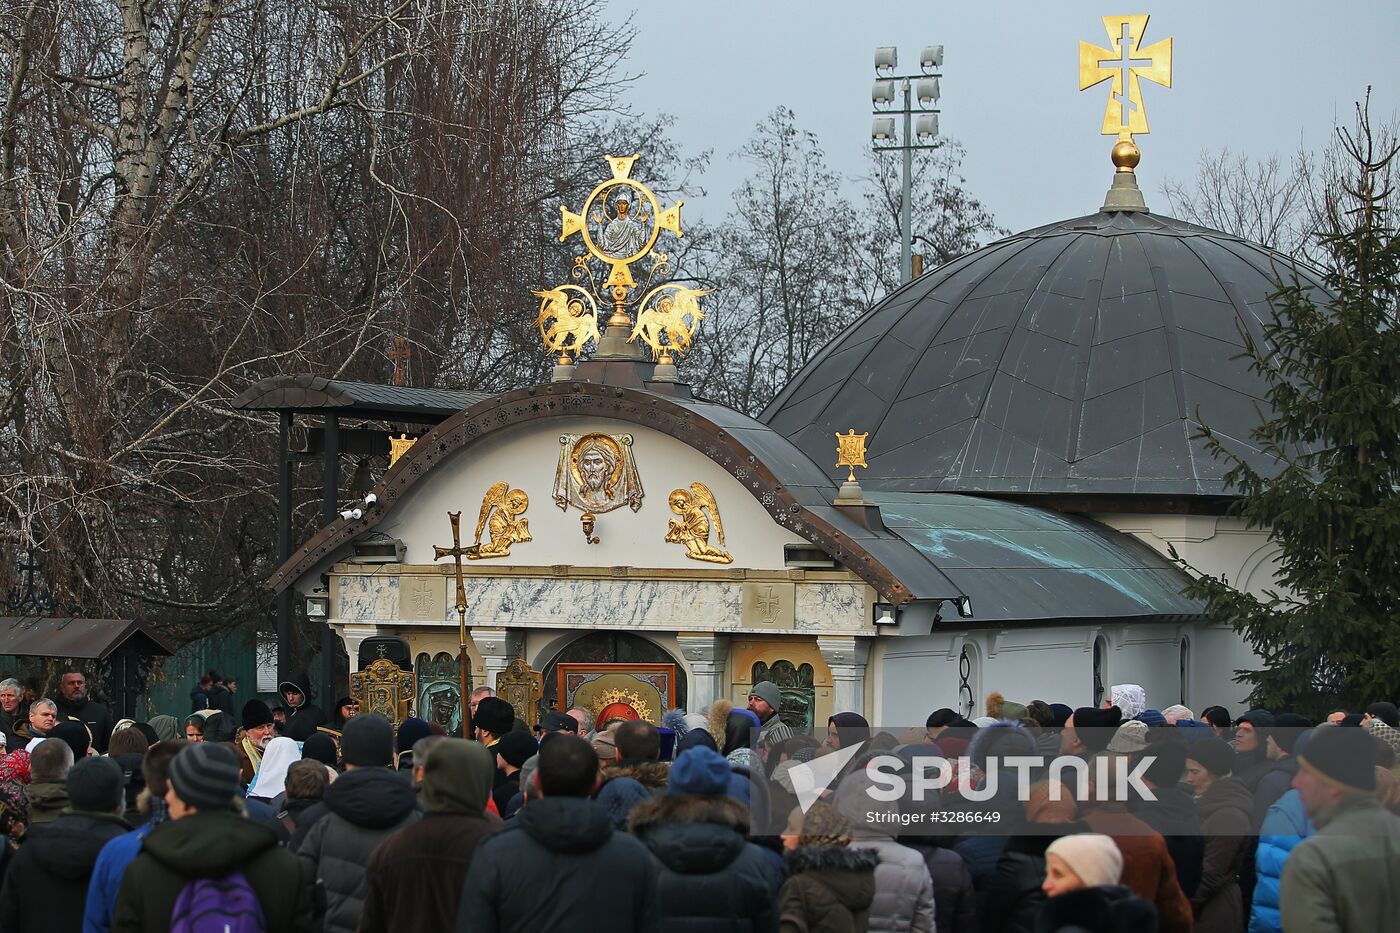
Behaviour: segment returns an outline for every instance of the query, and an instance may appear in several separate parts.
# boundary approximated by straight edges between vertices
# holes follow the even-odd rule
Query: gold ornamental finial
[[[852,427],[844,436],[838,432],[835,434],[838,444],[838,454],[837,467],[846,466],[849,472],[847,483],[855,483],[854,467],[868,468],[865,458],[868,432],[857,435]]]
[[[572,279],[581,284],[534,292],[542,301],[538,324],[547,350],[559,354],[556,378],[572,377],[571,366],[588,340],[596,340],[598,359],[641,359],[639,344],[648,344],[657,363],[656,380],[675,381],[675,357],[689,349],[695,330],[703,316],[697,299],[708,292],[665,282],[671,270],[670,256],[655,249],[663,230],[681,237],[680,211],[683,201],[665,208],[649,187],[631,176],[638,156],[605,156],[611,177],[594,188],[577,213],[561,205],[561,243],[578,234],[584,250],[573,259]],[[600,316],[611,306],[611,311],[599,336]],[[638,312],[637,328],[633,329],[633,310]],[[633,275],[636,264],[645,274]]]
[[[1144,48],[1140,45],[1150,17],[1149,13],[1101,17],[1112,48],[1104,48],[1082,40],[1079,44],[1079,82],[1081,91],[1111,80],[1110,90],[1100,134],[1118,137],[1110,156],[1117,173],[1103,207],[1105,211],[1146,211],[1146,206],[1135,180],[1134,171],[1142,155],[1132,136],[1150,132],[1140,81],[1144,78],[1170,89],[1172,81],[1172,38],[1166,38]]]

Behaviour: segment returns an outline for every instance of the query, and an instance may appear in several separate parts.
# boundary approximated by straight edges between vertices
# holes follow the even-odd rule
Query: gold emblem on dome
[[[671,257],[655,248],[663,231],[681,237],[680,201],[666,208],[648,186],[631,176],[638,156],[606,156],[612,176],[592,189],[578,213],[561,204],[561,243],[576,237],[584,249],[574,257],[571,276],[576,283],[533,293],[542,299],[537,324],[544,344],[562,366],[571,364],[591,339],[609,344],[608,354],[620,354],[627,343],[646,343],[658,363],[674,363],[674,355],[687,351],[703,314],[697,301],[706,291],[665,282],[671,270]],[[605,323],[598,317],[609,304],[612,310]],[[635,331],[631,313],[640,312]]]
[[[536,323],[545,347],[549,352],[558,354],[558,363],[566,365],[579,355],[590,340],[596,343],[600,336],[597,321],[597,309],[593,297],[583,288],[573,285],[563,285],[552,289],[532,292],[542,299]]]
[[[1150,18],[1149,14],[1104,16],[1102,20],[1112,48],[1104,48],[1081,40],[1079,46],[1079,71],[1081,92],[1105,81],[1112,81],[1100,134],[1118,136],[1110,157],[1118,173],[1131,174],[1140,160],[1140,151],[1131,138],[1136,134],[1150,133],[1140,80],[1145,79],[1168,88],[1172,85],[1172,38],[1166,38],[1144,48],[1140,45]],[[1139,196],[1123,203],[1134,209],[1142,209]]]
[[[665,284],[653,289],[643,301],[631,339],[639,339],[651,349],[655,360],[663,364],[673,363],[675,354],[683,355],[690,349],[694,334],[705,315],[700,308],[698,299],[710,291],[689,288],[674,284]]]
[[[405,454],[409,451],[416,442],[416,437],[408,437],[402,433],[398,438],[389,435],[390,447],[390,453],[389,466],[391,467]]]
[[[709,543],[712,517],[716,541],[721,546],[726,541],[718,507],[712,491],[703,483],[693,481],[688,490],[674,489],[668,498],[670,509],[681,518],[670,520],[664,540],[669,543],[684,544],[687,558],[700,561],[727,564],[734,560],[729,552]]]
[[[600,716],[609,706],[620,705],[628,707],[641,719],[649,721],[655,721],[654,715],[649,704],[634,691],[618,688],[611,688],[600,692],[596,694],[593,701],[595,717]],[[599,720],[598,724],[601,728],[605,724]]]
[[[834,435],[838,443],[838,458],[836,464],[838,468],[844,466],[848,467],[849,473],[847,482],[855,483],[854,467],[868,468],[865,458],[868,432],[857,435],[852,427],[844,436],[838,432]]]

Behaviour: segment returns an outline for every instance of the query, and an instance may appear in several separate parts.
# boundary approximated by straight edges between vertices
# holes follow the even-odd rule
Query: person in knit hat
[[[491,749],[495,754],[497,767],[492,794],[498,814],[504,814],[510,801],[520,790],[520,771],[526,761],[538,752],[539,745],[533,736],[528,733],[512,731],[502,736]]]
[[[852,824],[826,801],[816,800],[805,813],[799,806],[791,810],[782,837],[787,878],[779,892],[778,909],[780,929],[857,933],[868,929],[869,913],[875,894],[875,870],[880,856],[869,850],[851,848]]]
[[[1122,866],[1122,858],[1112,838],[1093,833],[1070,835],[1059,838],[1047,848],[1047,876],[1042,887],[1049,897],[1039,909],[1034,926],[1036,931],[1070,930],[1098,933],[1136,933],[1157,928],[1155,912],[1151,904],[1133,895],[1131,891],[1117,882]]]
[[[1278,715],[1264,736],[1265,750],[1269,766],[1257,779],[1253,792],[1253,826],[1256,831],[1263,822],[1270,807],[1290,788],[1292,780],[1298,769],[1297,761],[1293,754],[1298,738],[1312,727],[1313,723],[1303,716],[1289,712]]]
[[[169,816],[165,795],[169,788],[169,767],[175,756],[189,743],[177,738],[148,747],[141,766],[145,787],[138,799],[138,809],[145,813],[146,821],[137,829],[106,842],[98,856],[87,892],[84,921],[86,933],[107,933],[111,928],[121,883],[130,864],[139,852],[144,841],[156,827],[167,821]]]
[[[67,782],[70,804],[54,822],[28,835],[8,866],[0,896],[0,928],[9,933],[57,933],[81,930],[86,896],[95,863],[104,843],[132,829],[119,815],[125,807],[122,768],[109,757],[87,757],[76,763],[68,773]]]
[[[796,734],[795,730],[781,719],[779,715],[782,703],[781,691],[777,684],[770,681],[763,681],[754,684],[749,692],[747,706],[759,718],[761,726],[755,746],[761,756],[765,756],[770,748]]]
[[[782,880],[778,863],[746,838],[750,828],[748,810],[728,795],[730,768],[725,759],[707,748],[691,748],[674,761],[664,793],[644,799],[632,808],[627,826],[659,862],[658,890],[662,917],[658,928],[706,929],[717,926],[731,929],[746,923],[750,929],[775,929],[774,900]]]
[[[1375,752],[1372,738],[1362,729],[1326,725],[1317,727],[1298,757],[1299,768],[1294,780],[1306,813],[1318,832],[1295,847],[1285,863],[1280,887],[1283,930],[1332,930],[1346,933],[1393,928],[1400,906],[1400,818],[1384,809],[1376,798]]]
[[[232,750],[221,744],[204,742],[187,745],[169,763],[166,797],[170,819],[154,828],[127,869],[116,902],[112,929],[123,931],[164,931],[179,927],[193,928],[193,919],[177,912],[177,900],[185,911],[196,899],[180,897],[193,882],[212,882],[240,872],[255,896],[262,915],[262,928],[270,933],[297,933],[313,928],[311,898],[313,879],[294,855],[279,845],[272,829],[243,818],[235,809],[234,799],[240,790],[240,762]]]
[[[491,752],[476,742],[447,737],[431,746],[423,762],[422,796],[425,812],[423,819],[386,840],[371,856],[365,871],[365,901],[359,929],[363,933],[395,933],[414,930],[451,930],[456,921],[461,892],[478,845],[501,829],[500,819],[485,810],[495,772]]]

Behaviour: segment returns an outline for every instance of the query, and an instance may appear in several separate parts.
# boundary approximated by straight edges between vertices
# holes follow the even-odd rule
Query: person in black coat
[[[560,734],[541,746],[536,780],[543,799],[532,796],[507,828],[479,845],[465,883],[456,927],[459,933],[532,933],[541,929],[557,933],[596,933],[602,927],[610,933],[650,933],[661,928],[657,863],[640,840],[615,831],[607,811],[587,797],[597,785],[598,757],[588,742],[573,736]],[[600,917],[599,898],[607,905]]]
[[[659,887],[662,929],[683,929],[692,933],[777,930],[776,898],[782,880],[773,862],[758,846],[747,841],[750,814],[742,804],[727,795],[731,771],[725,759],[707,748],[693,748],[683,753],[673,764],[665,792],[639,803],[629,813],[628,828],[660,862]]]
[[[1173,861],[1179,884],[1188,899],[1193,897],[1202,877],[1205,845],[1200,818],[1192,797],[1179,783],[1184,776],[1187,747],[1184,739],[1172,737],[1173,729],[1158,729],[1153,731],[1149,747],[1137,757],[1151,756],[1152,764],[1143,771],[1142,780],[1152,792],[1156,800],[1132,799],[1128,800],[1128,810],[1162,836]],[[1159,734],[1168,738],[1159,740]]]
[[[310,682],[303,671],[294,670],[278,684],[286,719],[280,733],[299,742],[303,742],[328,722],[325,713],[311,701]]]
[[[983,933],[1031,933],[1039,910],[1048,898],[1043,886],[1046,876],[1046,849],[1060,837],[1089,832],[1087,824],[1076,822],[1076,805],[1067,788],[1061,785],[1057,800],[1051,799],[1051,785],[1047,782],[1032,787],[1022,816],[1006,828],[1009,833],[993,874],[984,885],[978,915]]]
[[[69,670],[62,675],[60,682],[60,695],[53,699],[56,706],[59,722],[73,718],[85,724],[91,737],[91,745],[101,753],[105,753],[115,723],[107,707],[88,696],[85,674],[76,670]]]
[[[0,894],[0,929],[8,933],[79,933],[82,929],[88,887],[98,855],[107,842],[130,831],[132,827],[118,816],[125,806],[122,769],[111,759],[90,756],[72,766],[67,779],[70,808],[49,825],[32,828],[8,867]]]

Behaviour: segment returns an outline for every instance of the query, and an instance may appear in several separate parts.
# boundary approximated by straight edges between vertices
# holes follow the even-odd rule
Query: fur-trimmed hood
[[[601,777],[604,782],[621,777],[633,778],[652,792],[664,789],[668,785],[670,774],[670,763],[658,761],[623,761],[604,769],[601,773]]]
[[[651,798],[637,805],[629,815],[628,830],[639,836],[661,824],[682,823],[707,823],[726,827],[745,835],[749,831],[750,819],[747,808],[733,798],[682,794],[671,794]]]
[[[725,870],[739,858],[748,845],[746,835],[749,825],[748,810],[732,798],[689,795],[664,795],[643,801],[634,807],[628,818],[629,829],[667,869],[681,875],[711,874]]]
[[[811,871],[873,872],[881,860],[879,853],[869,849],[852,848],[848,846],[802,846],[784,853],[784,860],[789,876]]]
[[[726,699],[718,699],[712,703],[708,712],[709,734],[714,737],[717,743],[722,743],[725,735],[728,715],[734,708],[734,704]]]

